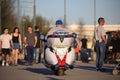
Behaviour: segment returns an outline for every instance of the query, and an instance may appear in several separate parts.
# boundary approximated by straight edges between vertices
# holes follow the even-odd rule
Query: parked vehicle
[[[105,60],[106,62],[113,63],[113,64],[116,64],[115,68],[114,69],[112,72],[113,73],[113,75],[117,75],[120,74],[120,31],[109,31],[109,32],[107,32],[107,50],[106,50],[106,57]],[[115,42],[112,43],[112,36],[114,34],[117,36],[117,40]],[[114,52],[118,52],[116,53],[116,59],[113,58],[113,56],[115,57],[114,55],[115,53]],[[113,43],[115,47],[115,50],[113,50],[114,48],[113,48]],[[116,44],[116,47],[115,44]],[[111,43],[112,43],[112,44]]]

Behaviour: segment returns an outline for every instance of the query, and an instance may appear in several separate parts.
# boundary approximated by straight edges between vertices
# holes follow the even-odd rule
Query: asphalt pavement
[[[66,71],[64,76],[58,76],[54,75],[54,72],[47,68],[41,63],[37,64],[35,64],[32,66],[25,66],[24,63],[21,63],[17,66],[3,66],[5,67],[0,66],[0,80],[120,80],[120,75],[112,75],[112,70],[114,69],[115,65],[113,64],[104,64],[104,71],[102,72],[96,71],[95,64],[95,62],[91,61],[93,62],[87,63],[83,63],[79,61],[78,60],[75,64],[75,68],[71,70],[72,69],[70,69]]]

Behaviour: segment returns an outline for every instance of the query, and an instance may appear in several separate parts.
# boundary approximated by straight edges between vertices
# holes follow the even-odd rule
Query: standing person
[[[40,37],[39,27],[37,26],[35,26],[35,31],[37,38],[37,43],[34,50],[36,50],[34,52],[34,56],[35,62],[36,64],[40,62],[41,62],[41,58],[40,55],[41,57],[40,50],[40,41],[39,37]]]
[[[32,65],[33,61],[34,53],[34,48],[36,45],[37,41],[37,37],[35,33],[33,31],[31,26],[28,26],[27,28],[27,32],[24,38],[24,42],[26,46],[27,54],[27,65]]]
[[[116,32],[112,34],[111,40],[111,44],[113,48],[112,47],[112,52],[114,57],[114,61],[116,61],[117,57],[117,53],[118,53],[120,48],[119,47],[119,39],[117,33]]]
[[[87,39],[85,34],[84,36],[81,40],[82,44],[81,54],[81,58],[82,62],[88,63],[88,59],[87,48]]]
[[[92,39],[88,38],[87,45],[88,58],[88,60],[89,60],[93,59],[91,58],[92,46]]]
[[[22,49],[21,36],[20,31],[19,33],[19,28],[17,27],[15,27],[12,34],[11,33],[12,39],[12,65],[13,65],[17,66],[18,62],[18,55],[19,49]]]
[[[84,35],[84,36],[81,40],[82,44],[82,48],[87,49],[87,41],[88,41],[86,37],[86,35]]]
[[[82,45],[80,40],[78,38],[76,39],[74,45],[75,43],[74,47],[76,55],[76,60],[79,61],[80,59],[80,55],[81,45]]]
[[[0,37],[0,41],[1,45],[0,46],[0,50],[2,50],[2,66],[4,66],[6,62],[6,67],[7,66],[9,66],[10,54],[10,43],[12,42],[11,38],[12,39],[10,35],[9,33],[8,35],[8,28],[4,28],[3,31],[3,33]]]
[[[95,33],[94,37],[96,42],[96,47],[95,45],[96,49],[96,70],[98,71],[102,71],[102,68],[104,60],[106,49],[106,44],[105,46],[106,42],[106,35],[105,31],[103,27],[105,22],[104,19],[105,18],[100,17],[98,20],[98,24],[99,24],[97,28],[96,28],[94,33]]]

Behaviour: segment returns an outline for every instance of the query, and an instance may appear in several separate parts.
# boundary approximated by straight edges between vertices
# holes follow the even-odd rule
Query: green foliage
[[[16,1],[17,0],[2,0],[1,7],[1,18],[2,30],[5,26],[6,27],[8,28],[10,33],[14,30],[12,29],[17,26],[18,19],[17,18],[17,14],[15,14],[15,9],[14,5]],[[41,16],[36,16],[36,26],[39,26],[40,33],[45,34],[47,33],[50,28],[49,29],[50,23],[50,22]],[[33,19],[29,19],[31,18],[28,16],[23,16],[22,19],[21,23],[20,28],[21,33],[24,34],[26,32],[27,28],[27,26],[32,26],[34,29],[33,23]]]
[[[45,34],[47,33],[50,28],[50,22],[41,16],[36,16],[36,25],[39,26],[40,33]]]
[[[36,26],[38,26],[40,31],[40,33],[45,34],[47,33],[50,28],[50,22],[41,16],[36,16]],[[33,23],[33,18],[31,21],[29,16],[23,16],[22,18],[23,22],[22,20],[21,30],[21,34],[22,33],[26,33],[28,25],[29,26],[30,26],[34,28]],[[23,32],[23,31],[24,31],[25,32]]]
[[[14,5],[13,5],[15,1],[16,0],[2,0],[1,3],[1,19],[2,29],[5,27],[9,28],[9,32],[12,32],[13,27],[17,25],[17,22],[16,17],[14,13]]]

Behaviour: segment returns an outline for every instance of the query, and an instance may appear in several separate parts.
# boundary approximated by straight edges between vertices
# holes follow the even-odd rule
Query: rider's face
[[[58,27],[63,27],[63,25],[55,25]]]

